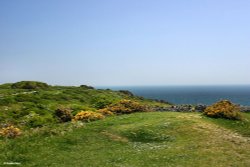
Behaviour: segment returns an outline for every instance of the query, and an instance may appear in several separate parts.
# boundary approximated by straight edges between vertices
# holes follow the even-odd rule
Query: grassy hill
[[[147,113],[138,113],[126,115],[109,117],[103,120],[93,122],[85,124],[76,124],[68,123],[57,126],[42,127],[39,131],[35,129],[28,134],[15,139],[2,140],[0,146],[1,153],[0,158],[1,163],[6,162],[19,162],[25,166],[117,166],[132,166],[136,167],[167,166],[203,166],[207,167],[214,166],[249,166],[250,162],[250,145],[249,130],[245,136],[242,135],[240,129],[229,129],[224,127],[199,113],[156,112],[151,112]],[[250,128],[249,123],[247,121],[244,128]],[[250,114],[245,115],[250,121]],[[226,124],[231,124],[231,122],[223,122]]]
[[[32,89],[28,86],[22,87],[23,83],[13,87],[13,84],[8,84],[0,85],[0,120],[1,126],[11,123],[22,130],[22,135],[15,138],[0,138],[0,164],[15,162],[23,166],[80,166],[87,167],[91,166],[96,167],[111,166],[146,167],[191,166],[203,166],[207,167],[214,166],[239,166],[246,167],[250,166],[250,113],[243,113],[244,120],[232,120],[208,118],[201,113],[195,112],[138,112],[130,114],[107,116],[105,119],[92,122],[87,122],[73,121],[62,123],[54,115],[56,109],[62,106],[72,110],[73,115],[82,110],[89,110],[95,112],[99,109],[115,104],[123,99],[134,101],[145,106],[150,110],[156,106],[170,106],[167,104],[145,99],[135,96],[128,92],[124,91],[98,90],[88,86],[74,87],[52,86],[46,85],[41,88],[36,86],[36,83],[32,82]]]
[[[158,106],[170,106],[167,104],[158,102],[151,100],[143,99],[145,98],[134,96],[131,92],[125,91],[99,90],[89,86],[83,85],[78,87],[74,86],[50,86],[44,83],[31,81],[25,81],[12,84],[6,84],[0,85],[0,123],[10,123],[25,127],[40,127],[49,124],[53,124],[57,122],[54,116],[55,110],[58,108],[69,108],[74,115],[80,111],[83,110],[95,111],[99,109],[104,108],[109,105],[116,103],[123,99],[133,100],[149,107]]]

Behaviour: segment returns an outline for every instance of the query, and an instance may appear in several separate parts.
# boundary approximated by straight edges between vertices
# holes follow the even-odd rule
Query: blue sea
[[[219,100],[227,99],[237,104],[246,106],[250,106],[250,85],[246,86],[138,86],[108,87],[104,87],[114,90],[130,90],[133,94],[147,98],[154,99],[164,100],[176,104],[204,104],[209,105]]]

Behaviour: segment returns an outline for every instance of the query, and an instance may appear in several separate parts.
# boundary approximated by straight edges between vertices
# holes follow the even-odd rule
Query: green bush
[[[21,82],[17,82],[11,85],[11,88],[16,89],[44,89],[49,88],[49,85],[45,83],[41,82],[33,81],[19,81]]]
[[[110,95],[104,94],[97,94],[99,95],[94,95],[96,96],[92,97],[91,102],[93,107],[97,109],[102,109],[106,107],[114,102],[114,98],[109,96]]]
[[[80,85],[80,88],[89,89],[94,89],[94,87],[85,85]]]

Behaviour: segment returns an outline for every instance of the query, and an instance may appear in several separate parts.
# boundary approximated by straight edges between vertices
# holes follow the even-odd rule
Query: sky
[[[46,82],[53,85],[78,85],[85,84],[95,86],[172,85],[219,85],[250,84],[250,0],[244,0],[110,0],[44,0],[40,1],[28,0],[0,0],[0,84],[25,80],[33,80]]]

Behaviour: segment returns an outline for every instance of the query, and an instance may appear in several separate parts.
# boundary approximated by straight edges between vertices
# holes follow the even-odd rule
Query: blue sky
[[[71,85],[87,84],[95,86],[132,85],[206,85],[229,84],[250,84],[250,0],[140,0],[44,0],[40,1],[28,0],[0,0],[0,83],[13,82],[24,80],[37,80],[46,82],[50,84]]]

